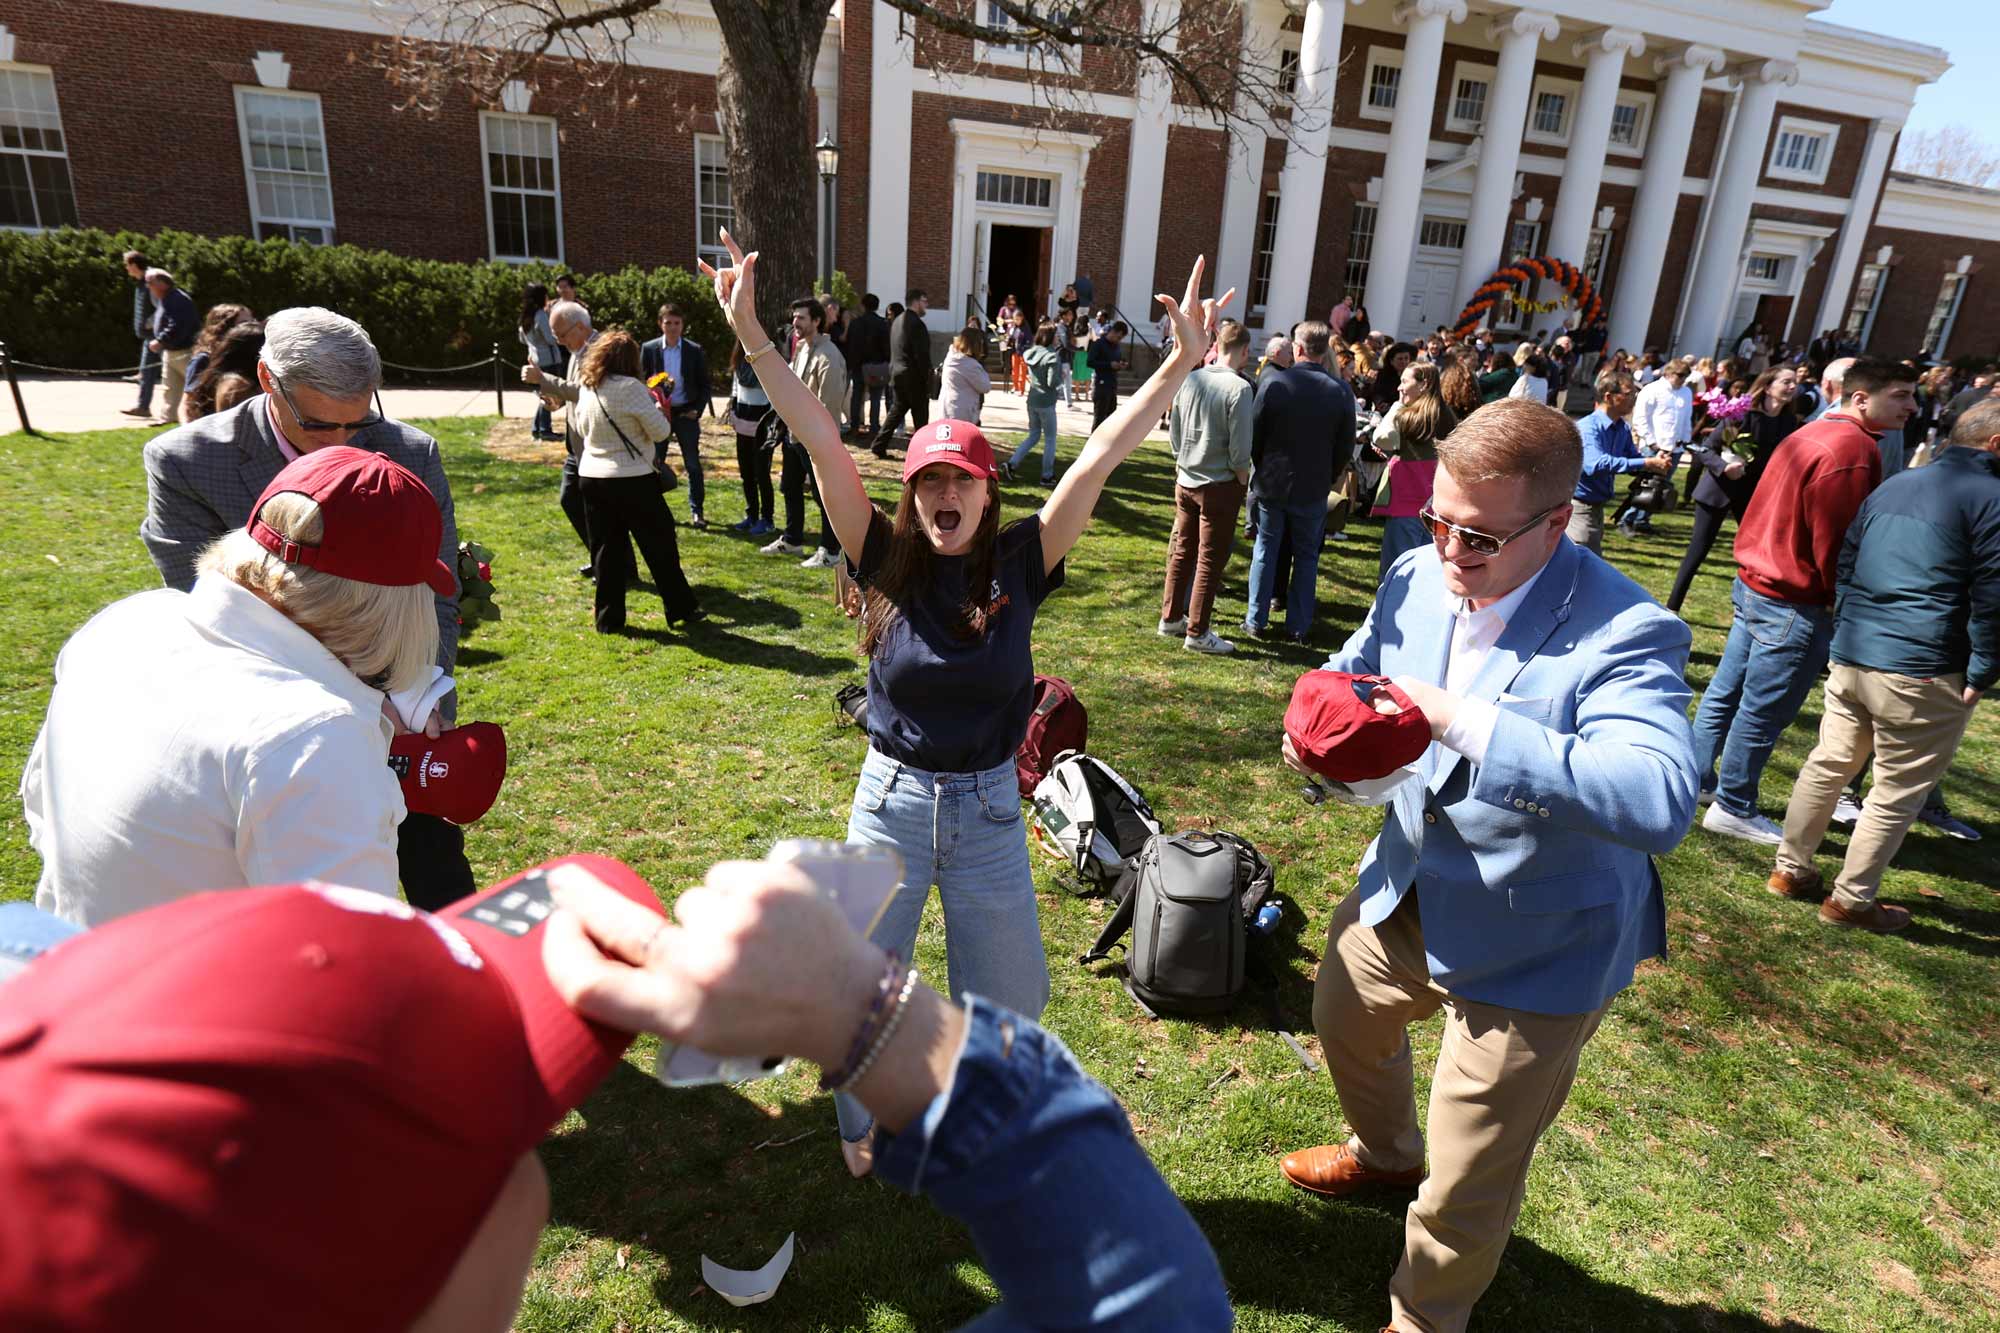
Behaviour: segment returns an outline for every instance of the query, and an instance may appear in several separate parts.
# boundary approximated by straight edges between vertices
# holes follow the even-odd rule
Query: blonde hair
[[[418,685],[437,656],[439,634],[433,593],[427,584],[395,587],[360,582],[281,560],[240,527],[211,543],[200,555],[196,571],[220,575],[251,591],[310,634],[365,683],[391,691]],[[317,545],[324,535],[318,503],[301,494],[283,491],[266,502],[259,515],[265,524],[300,545]]]
[[[1559,410],[1524,399],[1502,399],[1485,405],[1463,419],[1454,430],[1435,444],[1439,462],[1461,486],[1511,478],[1524,481],[1532,508],[1551,508],[1571,497],[1581,474],[1582,446],[1576,426]]]

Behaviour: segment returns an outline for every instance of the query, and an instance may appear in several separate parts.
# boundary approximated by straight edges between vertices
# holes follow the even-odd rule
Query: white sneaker
[[[1157,632],[1161,637],[1184,637],[1186,633],[1187,622],[1185,617],[1177,620],[1169,621],[1164,619],[1159,621]]]
[[[1761,844],[1775,846],[1783,841],[1782,831],[1776,823],[1767,817],[1756,815],[1746,819],[1735,815],[1718,804],[1711,804],[1702,817],[1702,827],[1711,832]]]
[[[809,569],[824,569],[834,567],[838,562],[838,557],[822,548],[818,548],[810,556],[801,562],[801,567]]]
[[[1236,647],[1232,642],[1221,638],[1211,629],[1198,637],[1190,635],[1184,639],[1184,648],[1189,651],[1218,655],[1233,653]]]
[[[797,544],[786,541],[781,535],[770,543],[760,548],[760,553],[772,555],[798,555],[804,553],[807,548],[802,544]]]
[[[1856,824],[1860,816],[1862,808],[1861,803],[1844,792],[1838,799],[1834,810],[1830,818],[1833,823],[1850,827]]]

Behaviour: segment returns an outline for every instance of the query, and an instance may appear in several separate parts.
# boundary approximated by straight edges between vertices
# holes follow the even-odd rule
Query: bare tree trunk
[[[817,269],[818,216],[816,168],[812,154],[814,109],[813,72],[832,0],[711,0],[721,28],[724,50],[717,78],[718,117],[727,146],[736,237],[745,250],[759,250],[758,306],[761,322],[775,337],[782,334],[790,301],[813,292]]]

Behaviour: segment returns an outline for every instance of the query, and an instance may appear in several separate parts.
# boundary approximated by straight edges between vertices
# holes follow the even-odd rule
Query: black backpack
[[[1270,863],[1247,841],[1227,832],[1191,831],[1150,836],[1113,891],[1122,900],[1081,964],[1107,959],[1129,929],[1133,938],[1126,952],[1126,990],[1148,1013],[1200,1015],[1225,1011],[1235,1004],[1246,984],[1246,948],[1254,921],[1272,891],[1274,878]]]

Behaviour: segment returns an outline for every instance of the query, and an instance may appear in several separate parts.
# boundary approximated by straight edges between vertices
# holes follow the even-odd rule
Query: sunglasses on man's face
[[[356,432],[380,423],[383,419],[378,390],[375,396],[376,410],[360,420],[349,422],[331,422],[312,419],[305,416],[291,396],[282,379],[273,374],[272,380],[278,389],[280,396],[294,417],[300,431],[305,433]]]
[[[1564,501],[1546,508],[1512,533],[1498,537],[1444,520],[1427,506],[1419,511],[1418,518],[1435,543],[1443,548],[1454,534],[1467,549],[1484,556],[1495,556],[1509,543],[1534,529],[1549,515],[1568,501]]]

